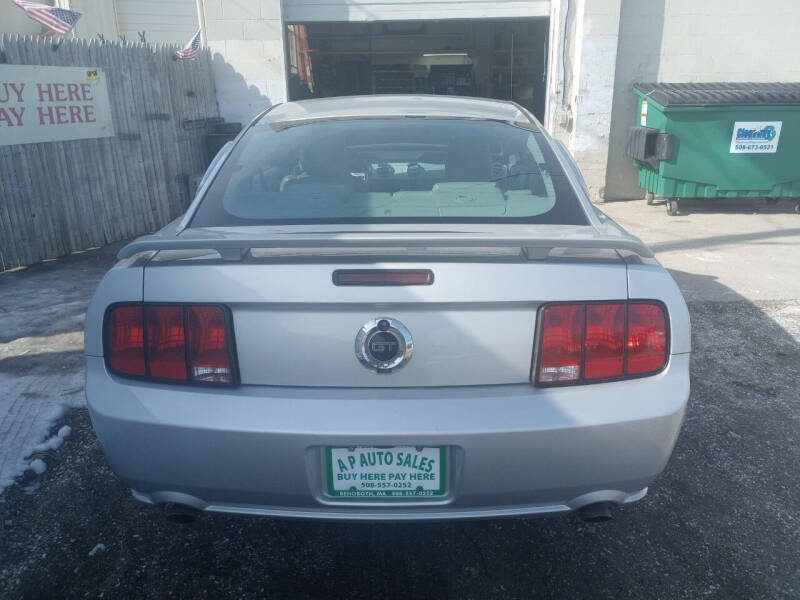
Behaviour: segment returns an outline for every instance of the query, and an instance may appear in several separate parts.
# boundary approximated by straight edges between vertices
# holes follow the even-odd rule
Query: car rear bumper
[[[344,389],[243,386],[235,389],[170,386],[124,380],[108,375],[102,357],[87,357],[87,395],[93,424],[114,471],[134,490],[135,497],[146,502],[178,502],[209,511],[305,518],[414,520],[494,517],[563,512],[601,501],[624,503],[641,499],[652,479],[664,469],[676,441],[689,393],[689,354],[672,355],[667,369],[653,377],[587,386],[541,389],[526,385],[431,388]],[[325,494],[324,451],[325,446],[446,446],[448,451],[447,496],[434,498],[333,498]]]

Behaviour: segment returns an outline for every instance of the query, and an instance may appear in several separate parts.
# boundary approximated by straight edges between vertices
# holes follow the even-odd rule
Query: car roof
[[[343,119],[387,117],[442,117],[496,120],[517,123],[535,124],[535,120],[517,105],[511,102],[499,100],[453,96],[417,95],[364,95],[314,99],[291,102],[277,105],[263,114],[259,121],[263,123],[281,123],[310,120]]]

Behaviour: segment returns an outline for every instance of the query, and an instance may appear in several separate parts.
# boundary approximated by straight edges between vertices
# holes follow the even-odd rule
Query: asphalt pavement
[[[69,424],[73,432],[59,449],[41,453],[49,469],[42,475],[29,472],[0,497],[0,598],[514,598],[800,598],[800,277],[789,266],[800,250],[800,219],[788,206],[775,208],[752,202],[729,209],[699,205],[674,218],[642,203],[608,204],[602,209],[651,244],[684,290],[693,320],[692,394],[683,429],[670,463],[642,501],[621,509],[609,523],[587,525],[573,516],[443,523],[357,524],[295,521],[208,515],[184,527],[166,522],[159,508],[137,503],[108,467],[84,408],[71,408],[53,429]],[[36,353],[36,339],[75,333],[77,320],[66,326],[57,316],[62,299],[70,315],[81,310],[101,272],[112,263],[113,248],[93,251],[0,276],[0,351],[0,374],[37,373],[37,369],[81,372],[71,336],[68,350]],[[9,345],[24,337],[29,351]],[[21,305],[30,317],[19,319]]]

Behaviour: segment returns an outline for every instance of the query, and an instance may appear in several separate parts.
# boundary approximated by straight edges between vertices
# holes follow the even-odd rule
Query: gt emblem
[[[379,373],[387,373],[402,366],[410,360],[413,352],[413,342],[410,332],[402,323],[394,319],[384,317],[371,320],[360,329],[355,339],[355,353],[360,362],[366,367],[374,370]]]

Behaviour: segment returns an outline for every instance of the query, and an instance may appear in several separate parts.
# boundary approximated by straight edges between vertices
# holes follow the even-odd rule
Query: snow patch
[[[34,448],[34,452],[44,452],[48,450],[56,450],[62,445],[64,440],[57,435],[56,435],[49,438]]]
[[[34,471],[37,475],[41,475],[45,472],[47,468],[46,463],[40,459],[35,459],[29,463],[29,468]]]
[[[48,452],[60,443],[51,438],[54,428],[67,409],[85,406],[84,389],[83,326],[86,308],[97,283],[114,261],[112,252],[89,253],[22,272],[3,275],[0,289],[0,359],[5,367],[0,373],[0,496],[28,467],[38,446],[45,440]]]
[[[103,552],[106,550],[106,546],[102,543],[98,543],[92,548],[88,554],[88,556],[92,557],[99,552]]]
[[[64,425],[58,430],[57,435],[58,437],[63,440],[64,439],[70,435],[72,430],[70,426],[66,425]]]
[[[0,373],[0,461],[0,494],[20,475],[29,468],[40,474],[39,467],[43,473],[47,466],[40,459],[30,460],[32,453],[58,449],[70,431],[69,427],[60,429],[56,436],[48,437],[48,434],[68,408],[85,406],[84,387],[85,376],[83,371],[63,371],[34,369],[23,375]]]

